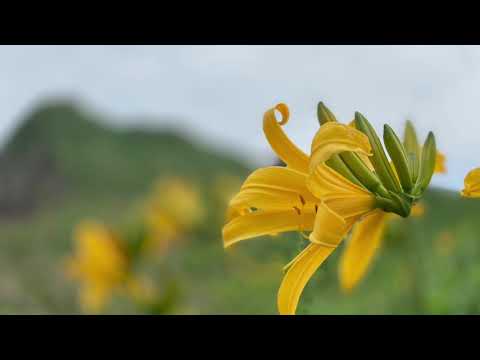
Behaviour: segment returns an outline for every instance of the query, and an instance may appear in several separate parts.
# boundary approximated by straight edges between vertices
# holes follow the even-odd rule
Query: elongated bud
[[[342,153],[340,156],[341,158],[351,171],[366,188],[372,192],[380,195],[385,197],[389,197],[388,192],[384,187],[379,179],[365,164],[356,153]]]
[[[398,137],[395,133],[391,127],[386,124],[384,126],[384,134],[383,132],[384,143],[388,153],[394,165],[404,191],[410,192],[413,186],[413,183],[409,168],[408,161],[404,148]]]
[[[418,177],[420,164],[420,148],[415,130],[412,123],[407,119],[405,130],[404,139],[404,144],[409,165],[413,183],[415,183]]]
[[[365,188],[365,187],[357,178],[352,172],[349,168],[339,156],[340,155],[335,155],[330,158],[330,159],[326,161],[326,165],[327,165],[333,169],[352,182],[361,187]]]
[[[428,186],[430,182],[434,172],[436,159],[436,147],[435,138],[432,132],[429,132],[426,140],[423,146],[421,153],[422,157],[419,176],[413,192],[415,194],[419,194],[423,193]]]
[[[336,122],[337,121],[333,113],[327,108],[323,102],[319,102],[318,106],[317,107],[317,113],[318,121],[320,122],[320,126],[330,121]]]
[[[374,129],[365,117],[358,112],[355,112],[355,120],[356,128],[364,133],[369,139],[373,155],[370,159],[375,170],[383,185],[389,190],[397,193],[401,192],[401,188],[395,175],[392,168],[391,168],[381,143]]]

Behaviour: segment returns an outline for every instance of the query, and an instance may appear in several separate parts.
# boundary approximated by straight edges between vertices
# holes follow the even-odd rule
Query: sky
[[[477,115],[480,98],[480,46],[346,46],[0,46],[0,142],[5,143],[23,115],[40,101],[54,97],[72,97],[93,111],[101,112],[119,126],[176,126],[202,142],[227,153],[235,153],[253,165],[264,166],[275,158],[262,133],[262,118],[265,111],[281,101],[290,107],[291,119],[284,129],[297,144],[307,152],[318,125],[316,118],[316,104],[322,100],[336,115],[340,121],[349,122],[357,110],[367,117],[380,134],[384,123],[388,123],[401,136],[406,118],[413,120],[422,141],[430,130],[434,132],[439,150],[446,154],[448,174],[434,176],[432,184],[456,190],[462,188],[464,175],[474,167],[480,166],[480,122]]]

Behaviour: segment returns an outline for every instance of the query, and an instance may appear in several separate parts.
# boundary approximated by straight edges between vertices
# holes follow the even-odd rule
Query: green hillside
[[[207,205],[218,206],[208,202],[210,195],[207,190],[211,187],[216,174],[229,174],[244,177],[249,170],[238,161],[221,155],[196,144],[172,131],[121,130],[108,127],[108,122],[81,109],[71,102],[46,102],[28,114],[4,149],[3,158],[0,162],[0,178],[6,178],[1,194],[8,199],[8,205],[0,218],[1,223],[0,286],[0,312],[31,311],[48,312],[79,311],[74,305],[73,291],[63,278],[60,267],[62,259],[70,251],[72,227],[82,218],[97,218],[118,226],[129,222],[135,216],[136,203],[149,192],[153,181],[161,176],[176,175],[184,176],[201,187]],[[214,237],[218,240],[219,226],[207,226],[201,229],[200,237]]]
[[[214,197],[214,180],[217,175],[228,174],[245,177],[250,170],[238,160],[220,154],[193,142],[172,131],[123,130],[110,128],[107,120],[86,111],[67,101],[50,101],[38,107],[28,114],[4,149],[0,164],[0,177],[4,186],[0,193],[0,313],[78,313],[79,309],[75,297],[76,286],[63,277],[62,261],[71,250],[71,232],[74,225],[85,217],[99,218],[118,226],[132,221],[135,215],[136,204],[148,191],[155,178],[171,174],[184,176],[199,185],[208,210],[208,218],[185,245],[170,255],[167,262],[182,295],[179,313],[276,313],[276,292],[282,276],[282,268],[306,243],[298,234],[246,241],[227,251],[223,251],[220,234],[224,209]],[[480,313],[480,258],[479,229],[480,201],[462,199],[455,193],[433,189],[425,198],[426,214],[423,218],[393,221],[389,228],[382,250],[368,275],[352,295],[346,296],[340,292],[337,279],[338,256],[342,247],[329,259],[308,284],[299,307],[299,313]],[[116,299],[109,312],[117,313],[138,311],[120,299]]]

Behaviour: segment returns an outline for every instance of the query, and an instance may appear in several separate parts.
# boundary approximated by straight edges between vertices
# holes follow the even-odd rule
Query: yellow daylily
[[[151,200],[152,211],[164,214],[172,219],[177,225],[183,229],[188,229],[202,221],[205,215],[205,210],[199,192],[195,186],[187,181],[179,177],[167,177],[169,178],[159,180],[155,185]]]
[[[145,240],[142,244],[142,251],[145,253],[149,253],[153,251],[156,253],[163,254],[167,253],[173,242],[178,240],[182,231],[176,222],[172,218],[161,212],[151,207],[146,210],[145,218],[148,230]]]
[[[128,277],[128,259],[118,239],[108,228],[101,224],[88,221],[78,225],[74,233],[74,237],[76,242],[75,255],[67,260],[67,273],[71,278],[76,279],[81,282],[80,295],[80,303],[83,309],[87,312],[98,312],[102,310],[114,291],[120,287]]]
[[[384,220],[395,213],[405,217],[409,215],[414,201],[420,198],[430,181],[433,171],[436,152],[434,135],[430,132],[424,145],[421,168],[418,156],[422,152],[416,142],[410,142],[415,153],[408,159],[404,148],[391,128],[387,128],[387,147],[396,167],[401,170],[400,185],[372,127],[360,113],[355,113],[355,124],[346,125],[338,123],[329,110],[320,103],[319,110],[320,128],[312,140],[310,157],[292,143],[282,129],[289,119],[289,112],[286,104],[279,104],[265,113],[263,121],[264,134],[274,151],[287,167],[273,166],[256,170],[246,179],[239,192],[230,202],[227,214],[227,222],[222,231],[225,248],[248,238],[290,231],[310,232],[308,237],[310,244],[286,266],[287,270],[279,289],[277,303],[280,314],[295,314],[302,291],[313,274],[343,240],[354,224],[360,229],[355,236],[381,239],[384,227]],[[356,253],[365,252],[373,253],[376,245],[368,242],[356,244],[352,251]],[[276,110],[283,116],[279,123],[275,117]],[[415,167],[415,177],[408,171]]]
[[[462,197],[479,198],[480,196],[480,168],[476,168],[472,170],[466,175],[466,176],[464,180],[464,188],[461,192]]]
[[[289,112],[285,104],[280,104],[265,113],[264,120],[264,132],[272,148],[287,166],[262,168],[255,171],[248,177],[238,193],[231,201],[229,207],[229,220],[223,229],[224,246],[228,247],[237,242],[254,237],[290,231],[311,231],[309,236],[310,244],[291,262],[280,287],[278,295],[278,309],[281,314],[294,314],[301,294],[307,282],[316,270],[338,245],[355,222],[375,209],[375,197],[367,190],[349,181],[332,169],[324,164],[332,155],[347,151],[370,155],[371,148],[367,137],[359,131],[351,127],[336,123],[327,124],[318,131],[312,143],[312,153],[311,158],[293,144],[280,127],[288,121]],[[275,109],[282,113],[282,121],[278,123],[275,117]]]
[[[193,185],[178,177],[170,177],[160,180],[155,184],[153,193],[146,202],[145,207],[145,218],[149,233],[148,238],[144,245],[145,249],[150,249],[154,248],[158,250],[165,251],[170,245],[172,241],[177,239],[184,233],[200,223],[205,218],[205,210],[199,193]]]

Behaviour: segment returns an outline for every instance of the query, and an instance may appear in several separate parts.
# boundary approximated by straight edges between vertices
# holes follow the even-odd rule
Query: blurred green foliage
[[[59,184],[42,196],[32,213],[2,219],[0,229],[0,313],[80,313],[76,298],[76,285],[65,278],[63,272],[63,260],[72,250],[71,234],[74,224],[85,218],[96,218],[118,227],[131,223],[136,215],[138,201],[147,194],[153,181],[159,177],[173,175],[183,176],[199,185],[208,211],[208,218],[197,231],[164,258],[153,259],[152,263],[138,265],[139,271],[149,274],[154,282],[168,295],[170,291],[179,302],[172,307],[168,302],[171,297],[165,296],[165,303],[155,304],[163,309],[138,309],[120,297],[115,298],[108,313],[151,313],[167,311],[177,313],[208,314],[276,314],[276,293],[282,277],[282,267],[306,245],[306,241],[296,233],[245,241],[225,251],[220,237],[225,205],[216,196],[215,177],[228,174],[244,178],[251,170],[237,160],[187,140],[173,131],[127,130],[110,129],[108,121],[95,114],[89,114],[67,101],[46,103],[31,112],[6,146],[4,154],[20,161],[27,154],[39,152],[52,159]],[[382,247],[366,277],[350,296],[341,293],[337,278],[338,256],[344,250],[341,245],[317,272],[307,286],[298,308],[298,314],[449,314],[480,313],[480,201],[461,199],[457,193],[431,189],[425,198],[426,214],[421,218],[399,219],[391,222]],[[38,176],[25,171],[26,176]]]

